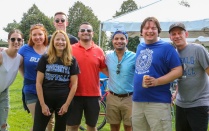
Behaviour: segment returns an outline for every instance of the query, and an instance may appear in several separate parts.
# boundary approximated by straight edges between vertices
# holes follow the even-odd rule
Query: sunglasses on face
[[[82,32],[86,32],[91,33],[93,31],[90,29],[81,29],[78,31]]]
[[[118,64],[117,67],[116,74],[119,74],[120,72],[120,70],[121,64]]]
[[[61,23],[64,23],[65,21],[65,19],[56,19],[55,22],[58,23],[61,21]]]
[[[10,38],[11,42],[15,42],[17,40],[19,42],[23,41],[22,40],[21,38]]]

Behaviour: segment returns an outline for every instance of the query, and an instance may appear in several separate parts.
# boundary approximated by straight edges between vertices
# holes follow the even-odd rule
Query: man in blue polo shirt
[[[113,33],[112,37],[112,41],[114,49],[114,51],[111,51],[107,52],[106,57],[106,64],[108,68],[109,73],[109,77],[108,84],[109,92],[106,99],[107,107],[107,121],[110,125],[111,131],[119,131],[121,122],[123,121],[125,131],[130,131],[132,130],[131,125],[132,98],[133,90],[133,81],[135,66],[135,53],[128,50],[126,46],[127,46],[128,42],[128,36],[126,32],[122,31],[117,31]]]

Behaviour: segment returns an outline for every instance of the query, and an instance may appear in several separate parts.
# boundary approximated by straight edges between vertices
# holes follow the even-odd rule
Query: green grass
[[[32,126],[32,119],[31,115],[27,113],[28,112],[24,110],[22,103],[22,92],[21,94],[23,80],[19,73],[18,73],[17,77],[13,84],[11,85],[9,90],[10,92],[10,108],[8,121],[9,125],[10,126],[9,131],[29,131]],[[99,131],[109,131],[110,129],[109,124],[107,124]],[[124,131],[122,125],[120,131]],[[173,121],[173,128],[174,126],[174,119]],[[174,127],[173,130],[174,131],[175,131]]]
[[[17,77],[13,84],[11,85],[9,89],[10,93],[10,108],[8,121],[9,125],[10,126],[9,131],[29,131],[32,126],[32,116],[25,111],[22,104],[22,95],[21,93],[23,80],[19,73],[18,73]]]
[[[23,79],[19,73],[18,74],[14,82],[10,87],[9,89],[10,95],[10,107],[8,120],[9,128],[10,126],[9,131],[29,131],[32,126],[32,116],[25,111],[22,104],[22,87]],[[100,131],[109,131],[109,126],[107,123],[104,128]]]

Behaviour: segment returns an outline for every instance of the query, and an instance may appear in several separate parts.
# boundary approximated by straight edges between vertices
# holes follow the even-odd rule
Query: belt
[[[127,97],[132,95],[134,93],[132,92],[125,94],[117,94],[111,91],[109,91],[112,95],[120,97]]]

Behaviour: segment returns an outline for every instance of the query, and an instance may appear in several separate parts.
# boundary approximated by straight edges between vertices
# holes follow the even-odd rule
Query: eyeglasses
[[[11,41],[14,42],[17,40],[19,42],[23,41],[22,40],[21,38],[10,38]]]
[[[119,74],[120,72],[120,70],[121,64],[118,64],[117,67],[116,74]]]
[[[61,21],[61,23],[64,23],[65,21],[65,19],[56,19],[55,22],[58,23]]]
[[[93,31],[90,29],[81,29],[78,31],[82,32],[86,32],[91,33]]]

